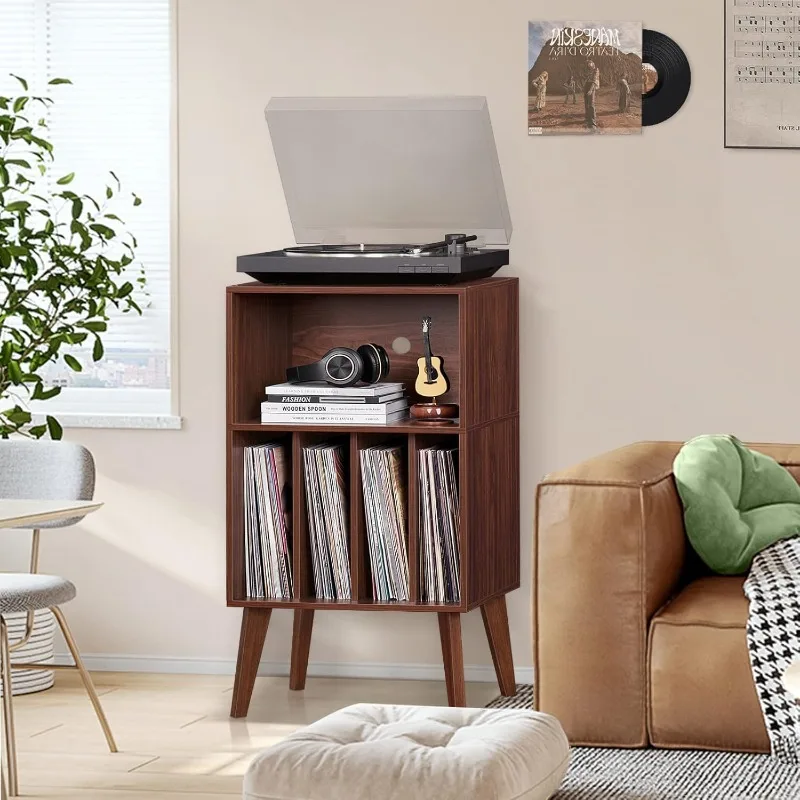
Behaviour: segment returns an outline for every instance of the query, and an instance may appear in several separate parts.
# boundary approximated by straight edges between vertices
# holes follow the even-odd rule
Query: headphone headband
[[[311,364],[291,367],[286,370],[287,380],[291,382],[325,382],[334,386],[344,387],[355,385],[362,378],[364,371],[364,363],[358,352],[347,348],[338,347],[332,349],[320,360]]]

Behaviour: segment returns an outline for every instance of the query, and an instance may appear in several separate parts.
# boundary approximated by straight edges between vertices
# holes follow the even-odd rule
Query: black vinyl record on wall
[[[643,53],[644,87],[642,117],[643,125],[650,126],[664,122],[675,114],[683,105],[688,96],[691,85],[691,69],[685,53],[671,38],[659,32],[646,29],[643,32]]]

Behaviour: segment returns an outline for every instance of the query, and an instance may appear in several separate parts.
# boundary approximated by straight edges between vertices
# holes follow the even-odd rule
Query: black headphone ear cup
[[[360,378],[367,383],[376,383],[380,380],[381,372],[381,360],[378,352],[372,344],[363,344],[358,349],[358,353],[364,363],[364,370]]]
[[[378,344],[363,344],[358,349],[358,353],[364,361],[364,373],[362,379],[368,383],[377,383],[385,379],[389,372],[389,354]]]
[[[326,382],[334,386],[345,387],[353,386],[363,379],[366,366],[365,360],[359,352],[350,348],[338,347],[329,351],[322,359]]]
[[[381,380],[385,380],[388,378],[390,370],[390,362],[388,353],[385,348],[379,345],[374,345],[378,352],[382,367],[382,371]]]

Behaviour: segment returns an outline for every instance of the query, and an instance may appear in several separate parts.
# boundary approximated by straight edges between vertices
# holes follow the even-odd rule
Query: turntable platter
[[[285,248],[284,252],[289,255],[336,257],[386,257],[432,255],[432,251],[417,245],[362,244],[347,244],[345,245],[316,245]]]

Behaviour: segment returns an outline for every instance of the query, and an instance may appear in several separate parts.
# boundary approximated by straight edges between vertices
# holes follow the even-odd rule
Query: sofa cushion
[[[743,592],[743,578],[714,576],[700,579],[690,584],[653,618],[651,625],[649,647],[650,691],[648,721],[650,741],[655,747],[717,749],[750,752],[769,752],[769,743],[751,673],[745,633],[749,604]]]
[[[484,800],[546,800],[555,792],[568,769],[569,745],[560,724],[551,716],[525,710],[436,708],[360,704],[340,710],[298,732],[260,754],[248,768],[244,782],[244,800],[371,800],[377,796],[384,800]]]
[[[774,542],[800,534],[800,486],[790,473],[769,456],[747,448],[733,436],[703,436],[686,443],[676,457],[673,468],[678,491],[683,502],[686,533],[694,549],[706,564],[716,572],[728,575],[742,574],[748,570],[754,556]]]

